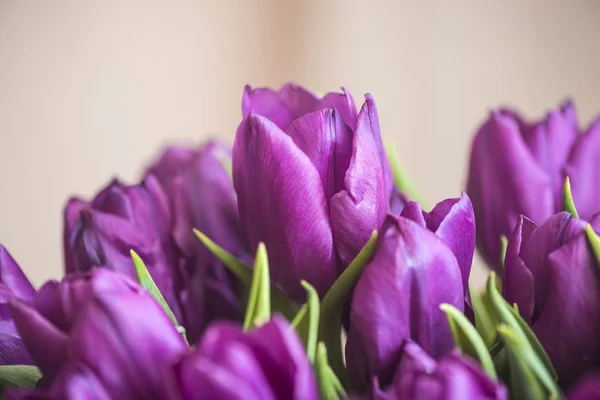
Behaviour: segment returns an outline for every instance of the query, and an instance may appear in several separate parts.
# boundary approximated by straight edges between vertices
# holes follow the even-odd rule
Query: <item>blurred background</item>
[[[395,143],[403,164],[431,206],[443,198],[458,196],[465,181],[471,135],[493,107],[510,104],[536,119],[568,97],[575,99],[581,123],[586,124],[600,111],[600,4],[597,0],[561,1],[369,1],[246,1],[36,1],[0,0],[0,239],[36,284],[62,273],[62,209],[67,197],[75,193],[87,198],[116,175],[131,183],[165,142],[198,143],[212,135],[231,142],[241,115],[241,95],[244,84],[277,86],[292,79],[320,93],[346,86],[360,103],[365,92],[373,94],[379,109],[384,138]],[[477,284],[482,276],[480,269],[473,275]]]

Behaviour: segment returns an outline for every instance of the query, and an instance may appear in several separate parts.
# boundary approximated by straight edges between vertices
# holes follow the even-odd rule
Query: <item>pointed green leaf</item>
[[[176,327],[180,327],[180,324],[164,298],[162,294],[156,285],[142,260],[134,250],[130,250],[130,255],[131,255],[135,270],[137,279],[141,286],[153,296],[162,307],[167,315],[170,317]]]
[[[496,379],[496,375],[493,363],[485,343],[475,328],[464,314],[450,304],[441,304],[440,307],[446,314],[455,344],[462,352],[480,363],[485,371],[493,378]]]
[[[417,201],[425,209],[427,208],[424,199],[420,196],[416,187],[412,181],[405,172],[400,163],[398,155],[394,145],[390,143],[385,143],[385,149],[390,167],[392,172],[394,183],[397,189],[406,195],[412,200]]]
[[[321,310],[319,326],[319,339],[324,342],[330,353],[330,361],[332,369],[340,380],[343,386],[347,388],[349,385],[347,374],[345,367],[341,339],[341,318],[343,308],[348,300],[357,281],[366,265],[371,259],[375,250],[377,239],[377,231],[374,231],[369,240],[360,252],[330,288],[321,303]]]
[[[42,376],[40,371],[36,366],[24,365],[0,365],[0,386],[7,386],[19,388],[34,388],[41,377]]]
[[[483,339],[487,347],[490,348],[496,343],[497,336],[497,332],[496,328],[498,324],[498,321],[493,310],[492,309],[485,289],[480,293],[475,293],[473,289],[471,289],[471,303],[475,317],[475,327]]]
[[[297,313],[291,322],[292,327],[294,327],[298,332],[299,328],[299,325],[304,322],[304,318],[305,319],[308,312],[308,304],[304,304]]]
[[[542,363],[555,381],[557,376],[556,372],[547,354],[541,345],[539,341],[525,321],[518,314],[515,309],[507,303],[498,291],[494,283],[495,273],[492,272],[488,279],[487,290],[488,298],[500,323],[504,324],[511,328],[520,338],[520,339],[529,343],[532,349]]]
[[[600,236],[595,232],[590,224],[586,224],[586,235],[589,243],[598,265],[600,266]]]
[[[246,288],[250,287],[252,279],[252,269],[247,265],[225,250],[197,229],[194,229],[194,233],[199,239],[212,253],[220,261],[235,275],[237,276]],[[272,312],[281,312],[284,316],[290,320],[294,318],[299,308],[297,304],[286,296],[279,288],[271,283],[271,298]]]
[[[318,294],[314,288],[307,282],[303,280],[301,283],[307,292],[307,302],[302,308],[292,323],[293,326],[295,326],[297,331],[305,346],[308,359],[310,360],[311,364],[314,363],[319,329],[319,311],[320,307]]]
[[[571,213],[574,218],[579,218],[572,195],[569,177],[566,177],[563,189],[562,199],[563,203],[563,211],[567,211]]]
[[[325,344],[323,342],[319,342],[317,346],[315,365],[315,371],[318,383],[321,400],[338,400],[342,394],[338,392],[340,384],[329,366],[327,359],[327,352]]]
[[[244,323],[244,329],[248,329],[259,326],[270,320],[271,311],[270,296],[270,280],[268,258],[265,245],[262,242],[258,245],[255,259],[255,263],[252,282],[250,290],[248,303]]]

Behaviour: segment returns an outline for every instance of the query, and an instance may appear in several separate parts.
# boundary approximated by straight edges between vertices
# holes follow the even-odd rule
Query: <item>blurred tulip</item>
[[[37,393],[29,398],[78,399],[173,399],[171,366],[189,350],[169,318],[151,296],[143,289],[117,272],[96,268],[86,275],[76,274],[70,275],[60,283],[51,281],[41,288],[32,305],[16,300],[11,303],[11,310],[18,330],[36,364],[44,374]]]
[[[460,266],[451,248],[427,228],[425,223],[418,223],[401,216],[397,217],[389,216],[382,230],[373,258],[365,268],[355,288],[351,306],[350,327],[346,350],[347,365],[351,380],[358,390],[364,390],[374,376],[385,386],[392,381],[402,346],[406,339],[413,340],[432,356],[438,359],[453,348],[453,341],[444,313],[439,307],[441,303],[451,304],[460,311],[464,310],[464,291]]]
[[[292,327],[283,319],[275,318],[251,332],[243,332],[240,327],[224,323],[216,323],[208,329],[193,353],[182,360],[176,368],[176,374],[182,396],[184,400],[208,400],[219,399],[260,400],[264,399],[281,400],[318,400],[315,378],[301,342]]]
[[[600,366],[600,270],[585,233],[586,223],[567,212],[561,212],[551,217],[538,227],[526,217],[521,217],[508,241],[503,284],[504,296],[510,304],[516,303],[520,313],[541,342],[558,374],[561,387],[566,388],[585,373]],[[600,218],[594,218],[590,224],[597,230],[600,226]]]
[[[8,302],[13,299],[19,299],[26,302],[31,302],[35,295],[35,290],[16,262],[4,247],[0,244],[0,365],[8,365],[31,364],[31,359],[21,339],[16,330],[9,309]]]
[[[363,398],[371,400],[394,400],[398,399],[431,400],[477,400],[481,399],[498,400],[508,399],[507,391],[504,386],[493,380],[471,360],[464,357],[453,351],[436,362],[415,343],[408,342],[403,345],[400,363],[395,374],[393,383],[387,388],[383,390],[376,388],[371,396]]]
[[[231,151],[225,146],[213,140],[197,149],[182,147],[168,147],[148,170],[146,174],[156,176],[163,187],[170,203],[174,221],[173,236],[185,259],[183,287],[180,298],[184,312],[188,317],[186,327],[189,339],[194,342],[210,321],[221,319],[240,319],[240,307],[236,285],[237,281],[200,241],[192,232],[193,228],[197,228],[226,250],[238,257],[247,257],[247,247],[243,238],[238,215],[237,200],[230,175],[231,165]]]
[[[561,109],[549,112],[545,120],[531,124],[527,123],[516,113],[510,110],[495,111],[479,129],[473,141],[467,187],[467,191],[473,203],[477,222],[478,244],[483,254],[492,267],[496,268],[500,265],[501,249],[500,237],[511,233],[520,214],[539,224],[561,209],[562,186],[566,177],[570,177],[575,204],[582,218],[588,219],[600,210],[600,176],[596,172],[600,167],[600,118],[584,134],[580,136],[574,105],[568,101]]]
[[[600,400],[600,373],[596,372],[596,373],[586,376],[569,390],[567,396],[566,395],[567,400]]]
[[[373,230],[380,228],[385,216],[390,209],[390,197],[393,185],[390,170],[382,144],[376,107],[372,98],[369,94],[359,114],[349,92],[327,94],[321,99],[299,86],[287,84],[277,92],[270,89],[246,89],[243,101],[244,119],[237,130],[233,153],[233,179],[238,198],[241,223],[252,250],[262,241],[266,244],[272,266],[272,279],[297,301],[303,301],[305,294],[299,280],[303,279],[314,285],[321,297],[367,242]]]

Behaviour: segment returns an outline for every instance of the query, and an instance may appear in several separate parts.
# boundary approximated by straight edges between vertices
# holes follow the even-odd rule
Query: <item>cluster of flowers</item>
[[[65,278],[49,282],[36,291],[8,252],[0,245],[0,382],[6,399],[273,399],[286,400],[339,399],[537,399],[566,397],[571,400],[600,399],[600,224],[600,122],[581,134],[572,104],[550,113],[544,121],[530,125],[509,109],[494,112],[478,131],[473,142],[467,194],[439,202],[430,212],[424,211],[408,190],[394,158],[383,149],[375,100],[368,94],[359,112],[348,91],[318,97],[298,85],[286,84],[279,90],[245,88],[242,101],[243,119],[237,130],[233,150],[213,141],[199,148],[169,147],[147,170],[141,183],[129,186],[115,180],[89,201],[70,199],[64,211]],[[468,282],[476,243],[493,270],[483,291],[470,290]]]

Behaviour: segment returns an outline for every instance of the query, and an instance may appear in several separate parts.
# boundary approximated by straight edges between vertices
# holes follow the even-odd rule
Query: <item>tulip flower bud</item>
[[[373,258],[365,268],[355,288],[351,306],[350,327],[346,350],[347,365],[351,380],[358,390],[364,390],[373,377],[377,376],[384,387],[391,382],[402,346],[406,338],[415,341],[428,353],[436,358],[443,356],[453,347],[453,340],[440,304],[447,303],[463,312],[465,298],[461,270],[453,251],[442,239],[421,224],[403,217],[389,216],[380,235]]]
[[[11,309],[17,328],[33,359],[44,375],[39,390],[41,399],[46,394],[48,398],[81,399],[92,393],[99,398],[156,399],[172,398],[170,376],[171,365],[186,353],[187,347],[169,318],[150,294],[121,274],[105,269],[96,268],[86,275],[76,274],[70,275],[61,282],[50,282],[43,286],[31,305],[17,300],[11,302]]]
[[[19,299],[26,302],[31,302],[35,294],[35,290],[16,262],[4,247],[0,244],[0,365],[8,365],[31,364],[31,359],[21,339],[16,330],[9,309],[8,302],[13,299]]]
[[[274,318],[269,322],[249,332],[243,332],[240,327],[225,323],[215,323],[206,332],[193,353],[183,359],[175,368],[177,379],[182,398],[188,400],[235,399],[242,400],[253,399],[294,400],[318,400],[318,394],[311,366],[305,354],[303,346],[292,327],[284,319]]]
[[[366,95],[366,100],[358,116],[352,97],[347,93],[331,93],[319,99],[305,89],[287,84],[278,93],[269,89],[246,90],[243,101],[244,119],[237,130],[233,153],[233,181],[237,193],[241,223],[252,250],[262,241],[266,244],[272,264],[272,278],[285,292],[297,301],[302,301],[305,293],[299,281],[306,280],[323,296],[339,274],[344,270],[367,242],[373,230],[380,228],[386,214],[389,210],[392,187],[391,173],[381,140],[375,103],[370,95]]]
[[[600,367],[600,312],[600,270],[585,233],[586,223],[567,212],[561,212],[551,217],[539,226],[525,217],[521,217],[508,241],[503,284],[504,296],[510,304],[516,303],[522,317],[532,328],[548,355],[558,374],[561,387],[566,388],[586,372]],[[598,230],[599,222],[596,217],[590,224]]]
[[[571,179],[575,203],[583,219],[589,219],[600,210],[600,182],[596,173],[600,165],[600,118],[584,134],[580,135],[574,106],[569,101],[559,110],[551,111],[545,120],[531,124],[527,123],[513,111],[505,110],[495,111],[479,129],[473,141],[471,155],[467,191],[473,203],[477,222],[478,244],[483,254],[492,267],[497,268],[500,264],[501,248],[500,237],[510,235],[520,215],[524,215],[537,224],[541,224],[552,215],[562,209],[562,186],[567,176]]]

